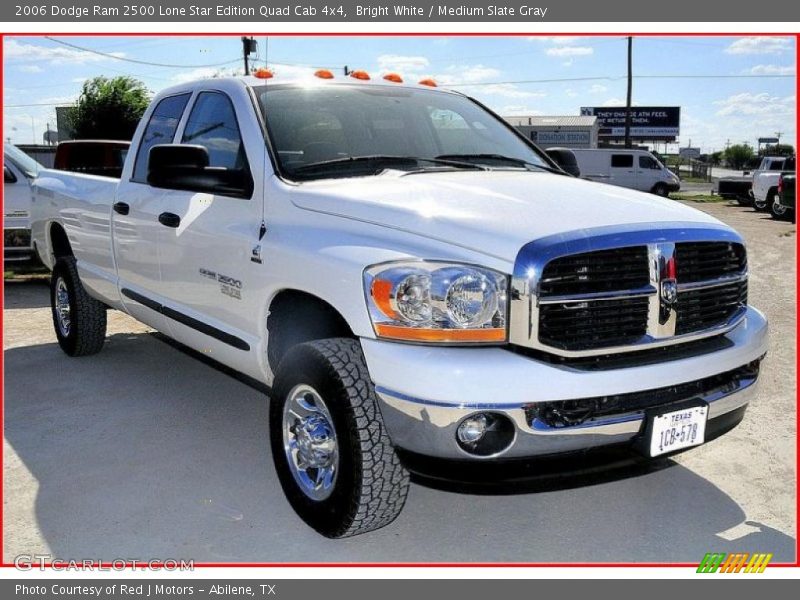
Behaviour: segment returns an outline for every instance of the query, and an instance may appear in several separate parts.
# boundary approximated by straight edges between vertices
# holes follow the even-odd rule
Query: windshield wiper
[[[310,163],[292,168],[290,173],[307,173],[317,171],[335,170],[339,167],[373,165],[380,171],[390,165],[399,166],[418,167],[420,163],[429,163],[463,169],[485,170],[489,168],[467,161],[452,160],[439,157],[431,158],[397,155],[365,155],[361,156],[351,156]]]
[[[524,168],[535,168],[559,174],[563,174],[562,170],[552,167],[535,163],[522,159],[494,153],[476,153],[474,154],[446,154],[437,156],[436,159],[445,159],[449,160],[454,159],[468,161],[493,161],[509,163]]]

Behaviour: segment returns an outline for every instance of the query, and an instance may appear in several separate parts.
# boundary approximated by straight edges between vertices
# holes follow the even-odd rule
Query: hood
[[[623,188],[543,172],[517,171],[460,171],[407,173],[398,171],[388,171],[378,176],[315,181],[302,184],[292,190],[292,202],[301,208],[396,229],[455,245],[512,262],[524,244],[542,237],[612,225],[640,225],[644,229],[676,223],[722,226],[718,220],[678,202]]]

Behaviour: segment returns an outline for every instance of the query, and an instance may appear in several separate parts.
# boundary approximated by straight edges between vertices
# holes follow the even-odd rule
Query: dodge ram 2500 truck
[[[204,80],[159,92],[139,124],[120,178],[44,170],[36,180],[33,225],[36,248],[52,272],[52,316],[59,345],[71,357],[97,353],[104,343],[107,307],[120,310],[233,369],[264,382],[270,388],[269,431],[276,471],[290,504],[308,524],[327,537],[342,537],[377,529],[395,520],[407,498],[410,468],[424,470],[429,465],[513,467],[539,457],[620,447],[655,458],[701,444],[739,424],[753,395],[761,361],[768,348],[765,316],[747,304],[748,266],[743,238],[716,219],[671,200],[566,176],[538,148],[477,101],[431,84],[404,84],[397,75],[371,81],[363,71],[340,79],[325,71],[291,82],[265,71],[258,77]]]

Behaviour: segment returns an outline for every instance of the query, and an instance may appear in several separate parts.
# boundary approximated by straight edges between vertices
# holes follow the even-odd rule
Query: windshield
[[[277,86],[255,88],[282,173],[292,178],[301,179],[375,175],[388,168],[418,171],[434,169],[521,168],[538,167],[551,170],[550,164],[513,132],[506,124],[464,96],[432,90],[366,85],[326,85],[322,86]]]
[[[31,179],[35,178],[39,171],[43,166],[12,144],[4,144],[4,157],[10,161],[25,174],[25,176]]]

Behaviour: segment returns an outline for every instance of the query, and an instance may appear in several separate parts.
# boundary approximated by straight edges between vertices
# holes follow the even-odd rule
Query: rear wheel
[[[371,531],[388,525],[399,515],[408,493],[409,475],[397,457],[383,423],[374,389],[358,340],[334,338],[299,344],[289,351],[279,365],[270,401],[270,435],[273,458],[278,476],[287,498],[295,511],[307,524],[326,537],[341,538]]]
[[[101,350],[105,340],[107,318],[105,305],[88,295],[79,279],[75,257],[64,257],[57,261],[51,276],[51,305],[54,327],[59,345],[66,354],[74,357],[92,355]]]
[[[772,189],[767,193],[766,198],[762,200],[758,198],[754,198],[754,204],[753,202],[754,209],[758,212],[765,212],[769,210],[771,205],[773,204],[777,193],[776,190]]]

